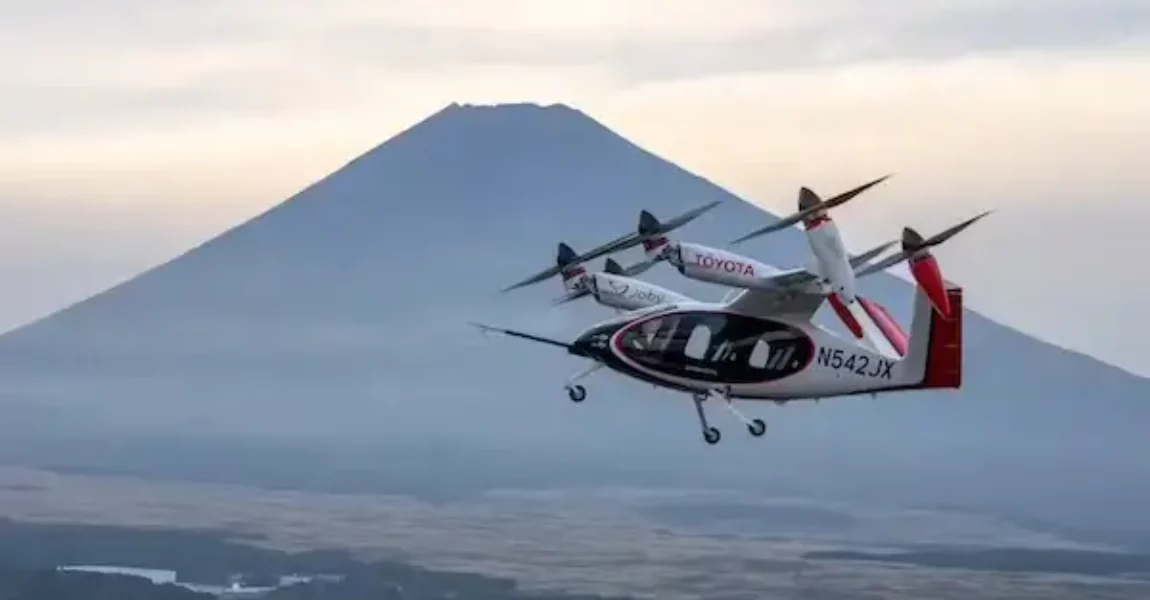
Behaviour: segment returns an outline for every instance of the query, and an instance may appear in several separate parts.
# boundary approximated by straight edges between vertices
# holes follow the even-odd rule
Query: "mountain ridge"
[[[762,441],[734,439],[703,449],[684,399],[606,376],[588,383],[591,401],[573,408],[561,393],[562,376],[579,368],[567,357],[518,343],[476,338],[465,321],[484,320],[564,336],[608,315],[591,303],[550,307],[560,288],[554,281],[500,296],[495,290],[551,263],[558,240],[582,250],[632,230],[640,207],[664,218],[717,198],[725,203],[682,230],[682,237],[708,243],[731,238],[732,225],[777,218],[715,184],[644,149],[567,105],[499,105],[477,108],[452,103],[393,136],[267,211],[128,281],[0,337],[0,392],[18,423],[0,425],[5,444],[29,440],[28,425],[42,418],[41,438],[68,439],[181,436],[306,444],[375,444],[392,450],[440,445],[457,450],[499,447],[511,452],[577,456],[624,466],[743,481],[750,469],[768,482],[799,482],[809,491],[863,496],[885,494],[922,501],[999,501],[1024,506],[1054,494],[1061,511],[1098,502],[1130,515],[1150,494],[1150,469],[1136,460],[1141,424],[1150,419],[1146,379],[1078,352],[1051,345],[971,311],[965,336],[967,381],[961,393],[895,395],[880,402],[830,401],[771,410],[772,434]],[[801,232],[791,229],[761,240],[750,254],[780,267],[802,264],[807,251]],[[910,284],[889,274],[875,274],[864,284],[898,316],[909,312]],[[643,278],[706,299],[719,299],[724,291],[659,268]],[[1131,481],[1136,490],[1115,500],[1111,489],[1117,480]],[[1080,489],[1059,491],[1069,469],[1080,477]]]

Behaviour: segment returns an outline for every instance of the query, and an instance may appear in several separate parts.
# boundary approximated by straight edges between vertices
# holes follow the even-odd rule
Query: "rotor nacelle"
[[[905,226],[902,233],[901,245],[903,250],[907,255],[907,260],[912,276],[917,284],[922,290],[940,316],[949,320],[952,316],[951,308],[940,266],[926,245],[926,239],[913,229]]]
[[[578,290],[584,285],[587,274],[587,269],[579,260],[579,255],[566,243],[560,242],[557,247],[556,258],[556,266],[562,279],[563,286],[568,291]]]

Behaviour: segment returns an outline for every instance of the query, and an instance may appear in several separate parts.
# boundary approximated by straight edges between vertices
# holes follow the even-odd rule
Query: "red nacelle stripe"
[[[852,334],[857,338],[862,339],[864,335],[862,327],[855,316],[848,309],[836,293],[829,294],[829,301],[832,307],[840,319]]]
[[[908,337],[886,309],[882,305],[860,296],[858,300],[868,315],[876,324],[884,336],[900,356],[905,356],[908,350],[909,344]]]

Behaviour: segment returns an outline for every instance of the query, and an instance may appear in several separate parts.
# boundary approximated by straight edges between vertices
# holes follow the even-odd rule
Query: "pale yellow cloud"
[[[883,173],[898,172],[898,186],[908,199],[927,192],[951,199],[979,190],[1001,196],[1003,202],[1043,201],[1041,192],[1071,187],[1083,191],[1105,184],[1133,187],[1150,183],[1150,174],[1139,166],[1150,152],[1150,54],[1118,51],[1059,56],[1025,54],[931,62],[891,62],[772,74],[715,77],[625,90],[599,106],[598,114],[650,147],[717,177],[771,207],[786,210],[792,198],[789,192],[802,182],[841,187]],[[789,191],[782,199],[759,194],[774,187]]]

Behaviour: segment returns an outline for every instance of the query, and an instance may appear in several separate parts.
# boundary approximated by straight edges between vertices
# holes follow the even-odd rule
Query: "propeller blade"
[[[887,174],[877,179],[859,186],[823,202],[821,205],[817,205],[803,212],[809,214],[818,208],[827,209],[839,206],[854,198],[873,187],[889,179],[894,174]]]
[[[505,288],[500,292],[506,292],[540,282],[555,276],[559,274],[563,267],[557,266],[553,266],[539,273]]]
[[[916,253],[929,248],[940,245],[982,218],[994,212],[994,210],[988,210],[929,238],[924,238],[914,230],[910,228],[904,228],[902,243],[904,248],[899,252],[889,256],[880,261],[866,266],[856,271],[855,276],[860,277],[886,269],[908,259]]]
[[[573,291],[553,300],[552,305],[558,305],[576,300],[583,297],[590,295],[590,292],[586,289],[582,289]]]
[[[988,210],[948,229],[927,239],[923,243],[925,247],[932,247],[941,244],[979,220],[992,213],[994,210]]]
[[[669,233],[689,223],[717,206],[723,202],[722,200],[717,200],[688,211],[663,223],[658,234],[664,234]]]
[[[908,259],[913,252],[908,252],[904,250],[889,256],[880,261],[867,265],[862,268],[855,271],[855,278],[860,277],[884,270]]]
[[[727,245],[731,246],[739,244],[750,239],[787,228],[799,222],[802,217],[796,214],[754,231],[732,241]]]
[[[632,277],[644,273],[664,259],[660,258],[657,259],[641,261],[624,268],[620,274],[624,276]]]
[[[729,245],[735,245],[756,237],[784,229],[797,223],[817,212],[842,205],[871,188],[890,178],[894,174],[889,174],[869,182],[831,198],[811,205],[776,222],[745,235],[729,243]],[[808,192],[807,188],[802,188]]]
[[[660,235],[664,235],[685,225],[722,203],[722,200],[716,200],[688,211],[670,220],[660,224],[656,231],[642,234],[636,231],[621,236],[602,245],[570,258],[565,267],[581,264],[600,257],[632,248],[642,243],[647,239]],[[526,279],[501,290],[502,293],[537,283],[558,275],[564,267],[560,266],[553,266]]]
[[[891,240],[850,258],[849,262],[852,267],[857,267],[868,262],[883,252],[891,246],[895,244],[898,240]]]

